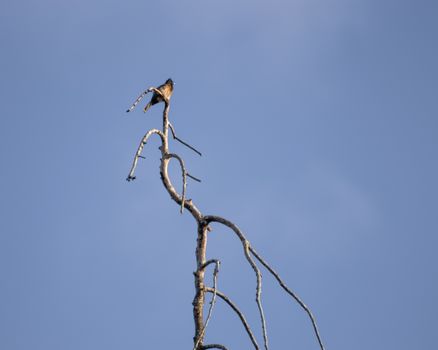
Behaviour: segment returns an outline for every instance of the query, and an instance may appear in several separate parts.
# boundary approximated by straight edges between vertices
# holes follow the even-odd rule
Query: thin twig
[[[176,135],[175,130],[172,124],[169,121],[169,126],[172,133],[173,138],[192,150],[200,156],[202,156],[201,152],[200,152],[192,146],[179,138]]]
[[[126,112],[128,113],[132,111],[136,106],[143,98],[146,94],[150,92],[149,90],[150,89],[146,90],[140,94],[140,95],[134,102],[131,106]]]
[[[247,333],[250,338],[253,345],[256,350],[259,350],[259,347],[255,338],[243,314],[233,302],[224,294],[218,290],[216,290],[216,294],[222,299],[236,312],[240,319]],[[205,291],[210,293],[214,293],[214,292],[213,288],[207,287],[206,286]]]
[[[249,253],[250,244],[249,241],[246,241],[244,251],[247,258],[253,269],[256,274],[257,283],[256,288],[256,302],[258,307],[261,320],[263,333],[264,343],[265,349],[268,350],[268,339],[266,326],[266,322],[262,305],[261,300],[262,278],[261,272],[251,257]]]
[[[127,111],[126,111],[127,113],[132,111],[137,105],[144,97],[148,93],[153,91],[158,93],[162,98],[163,96],[163,94],[158,89],[154,87],[150,87],[150,88],[141,93],[139,97],[138,97]]]
[[[196,181],[200,183],[201,181],[201,180],[195,177],[188,173],[186,173],[186,175],[195,181]]]
[[[205,331],[207,327],[212,314],[213,309],[216,301],[217,281],[217,277],[219,270],[220,265],[220,261],[216,259],[210,259],[202,265],[200,269],[205,269],[208,265],[213,263],[215,264],[215,268],[213,272],[213,288],[214,290],[212,298],[208,312],[207,318],[193,350],[196,350],[199,344],[205,333]]]
[[[278,274],[251,246],[250,251],[263,266],[273,275],[280,285],[288,294],[294,298],[297,302],[305,311],[308,315],[312,323],[313,328],[319,344],[321,349],[321,350],[325,349],[318,329],[316,321],[311,311],[298,296],[298,295],[288,288],[286,284],[283,281]]]
[[[242,232],[237,225],[226,219],[218,216],[205,216],[204,218],[207,223],[213,222],[217,222],[222,224],[230,228],[234,231],[241,241],[243,246],[245,256],[250,265],[254,271],[256,275],[257,284],[256,285],[256,301],[259,311],[260,318],[262,326],[263,335],[264,341],[264,346],[266,350],[269,350],[268,341],[267,330],[264,312],[261,301],[262,279],[261,273],[259,269],[252,258],[250,254],[250,244]]]

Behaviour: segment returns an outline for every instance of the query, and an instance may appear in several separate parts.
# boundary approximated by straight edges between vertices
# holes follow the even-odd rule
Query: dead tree
[[[195,283],[195,295],[193,301],[193,314],[195,326],[194,343],[193,350],[212,349],[227,349],[223,344],[204,344],[204,338],[217,298],[222,299],[238,316],[254,348],[259,350],[260,347],[243,313],[231,299],[217,288],[217,282],[220,263],[218,259],[207,259],[206,252],[208,234],[211,230],[210,225],[216,223],[224,225],[237,235],[242,245],[244,256],[255,273],[256,283],[255,291],[256,296],[255,300],[258,308],[263,336],[263,346],[265,350],[269,350],[267,328],[261,300],[262,280],[262,275],[257,263],[261,264],[277,281],[283,290],[295,300],[307,314],[310,319],[320,349],[324,350],[324,348],[315,319],[311,311],[297,295],[283,281],[278,274],[255,250],[238,226],[226,219],[216,215],[203,215],[191,199],[186,198],[187,177],[199,182],[201,181],[188,173],[183,160],[180,156],[169,151],[169,128],[171,131],[173,138],[200,155],[202,154],[193,147],[176,136],[175,129],[169,121],[169,114],[170,102],[156,87],[151,87],[143,92],[128,111],[132,110],[136,105],[147,93],[153,92],[162,96],[164,104],[162,130],[152,129],[147,132],[142,139],[135,155],[127,180],[131,181],[135,179],[134,173],[138,163],[139,158],[144,158],[141,154],[148,140],[153,134],[157,134],[161,140],[161,156],[160,173],[163,184],[173,200],[180,206],[180,212],[187,208],[197,223],[196,261],[197,267],[194,273]],[[173,159],[177,160],[181,168],[182,180],[182,190],[179,194],[170,180],[168,172],[168,164]],[[214,264],[213,279],[213,285],[210,287],[205,284],[205,273],[207,266]],[[204,311],[207,292],[213,295],[205,318]]]

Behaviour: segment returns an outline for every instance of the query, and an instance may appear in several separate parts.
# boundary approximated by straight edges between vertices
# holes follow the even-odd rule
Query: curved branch
[[[163,184],[173,200],[178,204],[184,206],[193,216],[198,223],[202,221],[202,215],[200,211],[189,198],[189,200],[182,201],[178,193],[175,189],[169,178],[168,171],[169,157],[166,156],[169,154],[168,149],[168,130],[169,124],[168,117],[170,105],[168,100],[164,99],[165,106],[163,110],[163,130],[164,140],[163,145],[161,149],[162,157],[160,168],[160,173]],[[157,89],[153,90],[161,94]],[[161,95],[163,98],[165,96]]]
[[[181,202],[180,213],[183,213],[184,205],[185,201],[186,183],[186,175],[187,173],[185,167],[184,162],[181,157],[176,154],[172,153],[167,153],[165,156],[166,159],[174,158],[178,160],[181,168],[182,174],[183,185],[181,197]]]
[[[266,350],[269,350],[268,343],[268,338],[267,333],[266,322],[264,312],[261,301],[262,277],[260,270],[255,263],[250,254],[250,243],[245,237],[242,231],[235,224],[228,220],[218,216],[203,216],[207,223],[213,222],[217,222],[222,224],[232,229],[240,239],[242,243],[244,249],[244,253],[247,260],[254,271],[256,275],[257,284],[256,287],[256,301],[259,311],[262,326],[264,342],[264,346]]]
[[[130,112],[135,109],[135,108],[139,102],[143,99],[145,95],[152,91],[160,95],[167,104],[168,102],[168,101],[164,96],[161,91],[154,87],[151,87],[149,88],[140,94],[140,95],[134,102],[131,106],[126,112]]]
[[[318,329],[316,321],[311,311],[298,296],[298,295],[288,288],[286,284],[282,280],[278,274],[251,246],[250,251],[256,258],[274,277],[285,291],[296,300],[299,305],[303,308],[308,315],[312,323],[313,328],[319,344],[321,349],[324,350],[324,346]]]
[[[176,190],[170,180],[168,172],[168,168],[169,156],[168,158],[164,152],[160,168],[161,179],[166,189],[170,195],[172,199],[178,204],[185,207],[193,216],[199,224],[202,220],[202,215],[200,211],[190,199],[182,201],[181,197]]]
[[[201,349],[215,349],[213,348],[224,350],[229,350],[226,347],[220,344],[209,344],[207,345],[203,345]]]
[[[150,129],[145,135],[141,141],[135,156],[128,176],[126,180],[131,181],[135,179],[134,173],[138,162],[138,158],[142,158],[141,154],[145,144],[146,144],[149,137],[154,134],[158,134],[160,136],[162,143],[163,146],[165,142],[165,137],[162,131],[161,131],[157,129]]]
[[[213,288],[205,287],[205,291],[209,293],[214,293],[214,292],[223,300],[236,312],[245,328],[250,339],[256,350],[259,350],[259,347],[255,338],[243,314],[233,302],[223,293],[218,290],[214,291]]]
[[[215,264],[218,269],[221,262],[219,261],[221,260],[215,259],[211,259],[205,262],[205,263],[201,265],[199,269],[202,270],[209,266],[209,265],[214,264]]]

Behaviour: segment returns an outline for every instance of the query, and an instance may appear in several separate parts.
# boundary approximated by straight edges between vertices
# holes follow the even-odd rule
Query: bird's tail
[[[150,102],[145,106],[143,111],[145,112],[143,113],[146,113],[148,109],[152,106],[152,103]]]
[[[131,112],[141,100],[149,91],[147,90],[143,92],[136,100],[132,105],[126,112]]]

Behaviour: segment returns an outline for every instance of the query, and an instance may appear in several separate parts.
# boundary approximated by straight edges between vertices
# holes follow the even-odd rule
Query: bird
[[[167,101],[171,98],[173,91],[174,83],[171,78],[167,79],[165,83],[161,85],[157,88],[166,99]],[[154,92],[152,97],[150,101],[144,108],[144,113],[146,113],[149,108],[154,105],[160,102],[164,101],[163,97],[159,94],[156,92]],[[142,93],[139,97],[134,103],[126,112],[128,112],[132,111],[135,107],[146,94],[151,90],[149,89]]]

